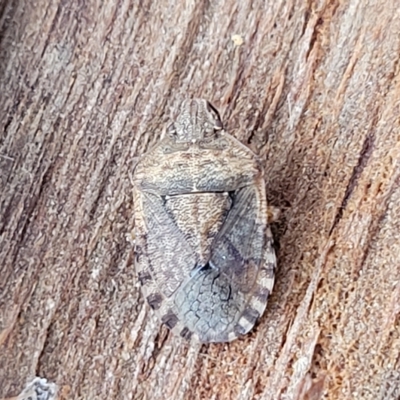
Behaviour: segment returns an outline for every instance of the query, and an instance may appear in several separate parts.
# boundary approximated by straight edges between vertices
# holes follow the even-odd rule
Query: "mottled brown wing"
[[[236,191],[232,194],[233,200],[233,205],[212,247],[210,262],[211,266],[222,272],[228,278],[235,290],[239,290],[245,294],[251,291],[257,279],[258,272],[263,261],[266,238],[265,234],[267,226],[267,220],[265,194],[261,185],[254,184],[242,188]]]
[[[150,273],[161,293],[168,298],[172,296],[184,280],[188,277],[196,262],[195,254],[185,239],[181,231],[179,230],[165,210],[163,197],[145,192],[141,192],[142,206],[145,229],[144,233],[146,237],[142,240],[144,248],[142,249],[143,257],[146,257],[147,265]]]

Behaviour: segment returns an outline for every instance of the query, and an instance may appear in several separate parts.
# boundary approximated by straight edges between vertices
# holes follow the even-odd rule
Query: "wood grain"
[[[400,260],[400,127],[400,8],[393,1],[247,1],[184,2],[119,0],[115,1],[6,0],[0,3],[0,276],[0,398],[16,396],[35,375],[58,384],[60,399],[397,399],[400,395]],[[130,175],[136,158],[156,142],[184,98],[192,96],[208,98],[219,110],[229,132],[259,153],[265,162],[267,187],[270,202],[283,210],[281,219],[274,228],[278,252],[278,273],[274,292],[263,318],[251,334],[230,344],[189,345],[161,328],[140,295],[133,265],[133,201]]]

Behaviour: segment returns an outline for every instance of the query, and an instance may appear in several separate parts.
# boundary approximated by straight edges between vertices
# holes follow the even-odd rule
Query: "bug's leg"
[[[268,224],[270,224],[278,221],[280,217],[281,213],[280,209],[276,207],[272,206],[267,206],[267,218]]]

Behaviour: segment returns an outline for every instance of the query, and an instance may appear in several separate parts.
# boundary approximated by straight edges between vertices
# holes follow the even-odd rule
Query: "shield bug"
[[[248,333],[265,310],[268,297],[273,287],[276,262],[271,232],[268,223],[268,212],[262,166],[254,153],[224,130],[218,112],[210,103],[202,99],[191,99],[184,102],[176,120],[168,129],[164,139],[139,159],[134,172],[134,192],[136,247],[136,267],[143,293],[150,306],[154,309],[162,322],[179,335],[186,338],[195,337],[202,342],[226,342]]]

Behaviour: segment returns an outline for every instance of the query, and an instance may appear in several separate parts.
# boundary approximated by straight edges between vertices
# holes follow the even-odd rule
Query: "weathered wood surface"
[[[400,7],[393,1],[248,1],[185,2],[120,0],[116,1],[4,0],[0,5],[0,119],[1,123],[0,160],[0,398],[16,396],[33,376],[41,376],[57,384],[62,399],[398,399],[400,388],[400,164]],[[230,344],[188,345],[161,328],[140,295],[134,271],[132,246],[133,208],[130,176],[134,159],[155,143],[183,98],[189,96],[206,97],[220,110],[228,131],[260,153],[265,161],[270,202],[282,209],[282,218],[273,230],[277,240],[279,268],[275,290],[262,320],[251,334]]]

